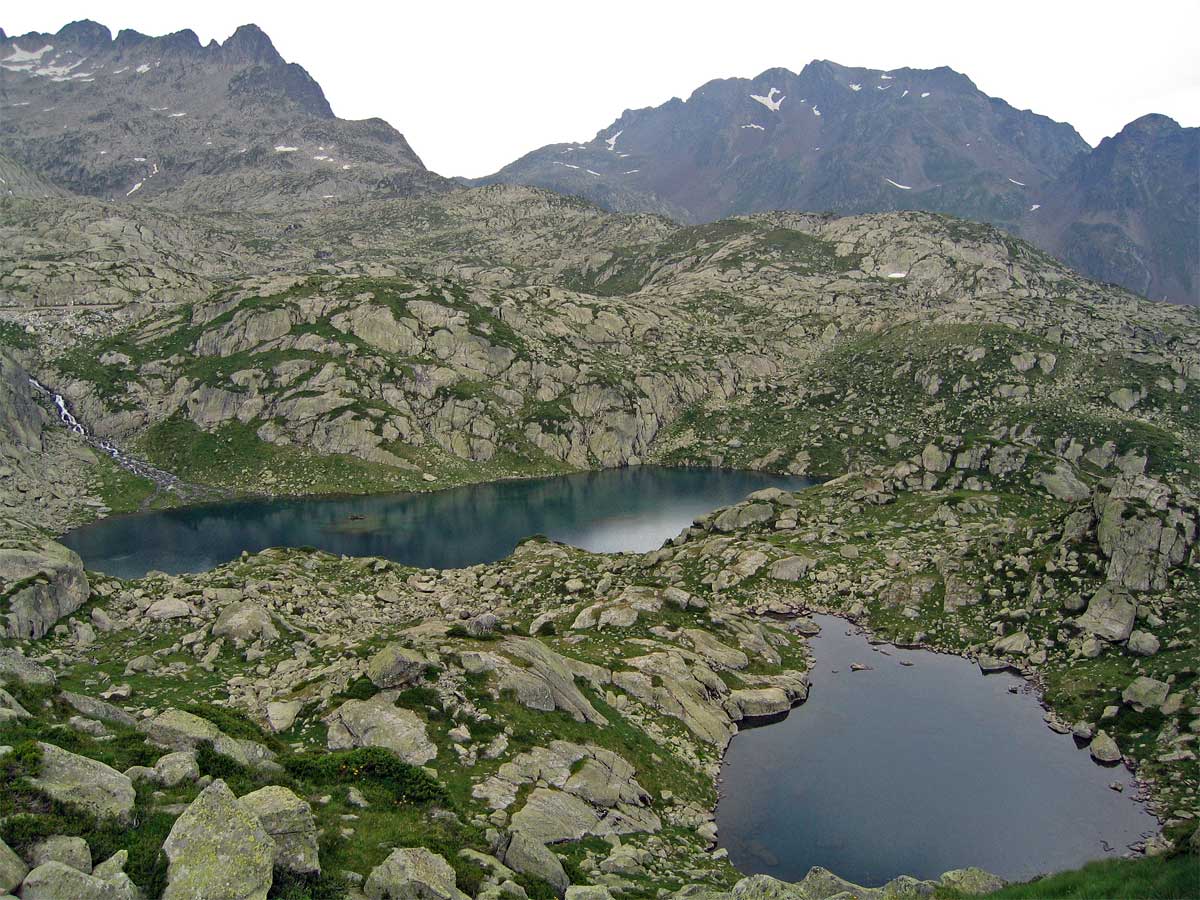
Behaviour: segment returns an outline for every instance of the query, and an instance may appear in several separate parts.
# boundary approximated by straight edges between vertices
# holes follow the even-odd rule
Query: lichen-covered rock
[[[124,822],[129,822],[135,799],[135,792],[131,779],[101,762],[69,752],[51,744],[39,742],[42,757],[37,777],[30,780],[34,785],[56,799],[82,808],[99,817],[114,817]]]
[[[558,857],[542,843],[520,832],[515,832],[502,837],[496,851],[498,858],[506,865],[518,872],[544,880],[562,897],[570,882]]]
[[[210,742],[216,752],[229,757],[240,764],[264,771],[279,771],[280,767],[274,760],[274,753],[262,744],[245,739],[232,738],[226,735],[213,723],[197,715],[174,708],[169,708],[157,715],[140,723],[138,728],[145,733],[150,741],[164,748],[180,751],[194,751],[204,741]]]
[[[272,641],[278,638],[279,632],[272,619],[271,615],[260,605],[251,601],[244,601],[226,606],[218,616],[212,628],[213,637],[228,637],[236,643],[252,642],[257,640]]]
[[[320,872],[317,829],[312,810],[308,803],[285,787],[271,785],[245,795],[237,801],[258,819],[275,844],[274,867],[300,874],[314,874]]]
[[[1076,621],[1079,627],[1084,631],[1109,642],[1121,642],[1128,639],[1132,631],[1136,615],[1136,605],[1127,590],[1117,584],[1107,583],[1097,590],[1090,600],[1086,610]]]
[[[61,699],[82,715],[91,719],[119,724],[131,728],[136,726],[137,720],[130,714],[118,707],[102,700],[67,691],[63,691],[60,695]]]
[[[27,852],[27,859],[31,867],[35,868],[47,862],[54,861],[62,863],[86,874],[92,874],[91,854],[87,841],[80,837],[63,835],[53,835],[34,844]]]
[[[941,875],[939,883],[961,893],[970,895],[983,894],[990,894],[1003,888],[1007,883],[1003,878],[976,867],[967,867],[946,872]]]
[[[1122,700],[1139,712],[1149,708],[1157,709],[1165,703],[1171,686],[1165,682],[1145,676],[1138,676],[1122,691]]]
[[[386,646],[373,656],[369,662],[367,673],[368,677],[375,686],[382,689],[405,687],[418,682],[430,664],[423,654],[397,643],[393,643]]]
[[[363,891],[368,900],[469,900],[468,896],[457,888],[454,871],[444,858],[424,848],[401,848],[395,850],[378,866],[371,872],[365,883]]]
[[[1113,738],[1103,731],[1099,731],[1093,737],[1089,747],[1090,755],[1098,762],[1106,764],[1114,764],[1120,761],[1122,756],[1118,746]]]
[[[130,885],[123,885],[98,878],[56,861],[49,861],[29,872],[20,888],[20,900],[100,900],[133,900],[134,895],[129,892]]]
[[[163,845],[168,861],[167,885],[162,900],[265,900],[273,881],[274,844],[257,818],[239,803],[224,781],[218,779],[210,784],[177,819]]]

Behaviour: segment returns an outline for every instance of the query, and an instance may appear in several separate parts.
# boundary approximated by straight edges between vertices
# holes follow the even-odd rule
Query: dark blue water
[[[1046,728],[1039,703],[1030,693],[1010,694],[1009,686],[1026,684],[1011,674],[983,676],[974,664],[954,656],[886,648],[891,656],[875,651],[862,636],[848,636],[844,620],[818,615],[822,633],[811,641],[815,657],[810,698],[781,722],[737,734],[726,757],[717,816],[721,842],[740,871],[795,881],[817,864],[861,885],[878,886],[900,874],[934,879],[946,870],[974,865],[1014,881],[1078,866],[1088,861],[1126,852],[1128,844],[1158,830],[1157,821],[1132,799],[1133,782],[1126,769],[1100,767],[1069,737]],[[1126,784],[1124,795],[1107,787],[1114,780]],[[851,672],[854,662],[869,664],[874,670]]]
[[[498,482],[427,493],[233,502],[109,518],[68,533],[60,541],[80,554],[89,569],[124,578],[139,577],[152,570],[174,573],[202,571],[236,558],[243,550],[252,552],[274,546],[309,546],[351,556],[378,556],[419,567],[461,567],[503,558],[523,539],[538,534],[597,552],[648,551],[681,531],[697,516],[739,501],[751,492],[771,486],[795,490],[812,484],[806,479],[735,470],[665,468],[644,466],[537,479]]]

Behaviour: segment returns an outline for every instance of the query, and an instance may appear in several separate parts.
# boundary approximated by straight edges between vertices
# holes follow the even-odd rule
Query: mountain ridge
[[[1082,179],[1108,152],[1108,139],[1093,149],[1071,126],[982,93],[969,77],[948,67],[879,70],[814,59],[797,73],[773,66],[752,78],[719,78],[703,83],[686,98],[675,97],[657,106],[628,109],[584,143],[555,143],[532,150],[493,174],[463,183],[525,183],[576,194],[617,212],[652,211],[689,223],[714,221],[725,216],[779,209],[824,210],[845,214],[905,209],[926,209],[993,223],[1029,238],[1087,273],[1147,294],[1190,303],[1200,302],[1193,273],[1200,264],[1200,248],[1181,240],[1154,241],[1136,208],[1118,221],[1097,213],[1106,203],[1100,198],[1088,209],[1076,207]],[[1196,221],[1196,197],[1177,170],[1167,176],[1181,202],[1169,233],[1177,236],[1188,217]],[[1144,177],[1153,179],[1157,162],[1152,154],[1141,161]],[[1184,141],[1200,148],[1200,130],[1182,129]],[[1117,192],[1120,186],[1109,182],[1096,190]],[[1121,258],[1116,263],[1105,258],[1116,247]],[[1087,227],[1098,215],[1104,228]]]

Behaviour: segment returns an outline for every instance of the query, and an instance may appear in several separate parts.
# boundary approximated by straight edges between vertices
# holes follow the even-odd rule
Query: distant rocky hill
[[[628,110],[586,143],[542,146],[476,183],[522,183],[578,195],[616,211],[655,211],[685,222],[706,222],[737,214],[780,209],[853,213],[921,208],[997,224],[1029,237],[1086,273],[1156,297],[1198,303],[1196,273],[1200,260],[1195,224],[1200,214],[1196,185],[1200,131],[1180,128],[1163,117],[1147,117],[1093,152],[1073,128],[985,95],[965,76],[947,68],[876,70],[815,61],[798,73],[773,68],[752,79],[718,79],[701,86],[685,101],[677,98],[654,108]]]
[[[259,208],[348,199],[366,192],[400,194],[445,189],[445,181],[427,171],[402,134],[380,119],[349,121],[335,117],[320,87],[300,65],[285,62],[264,33],[254,25],[242,26],[225,43],[202,45],[191,30],[156,38],[125,29],[114,39],[108,29],[93,21],[68,24],[56,34],[33,33],[0,40],[0,102],[6,125],[0,132],[0,151],[61,188],[108,201],[145,200],[226,208]]]

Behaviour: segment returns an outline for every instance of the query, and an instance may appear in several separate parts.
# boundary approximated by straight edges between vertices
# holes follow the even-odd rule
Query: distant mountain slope
[[[444,189],[448,183],[427,171],[402,134],[380,119],[350,122],[335,117],[319,85],[298,65],[285,62],[264,33],[254,25],[241,26],[225,43],[202,46],[193,31],[152,38],[127,29],[113,38],[107,27],[83,20],[66,26],[56,34],[33,33],[0,40],[0,101],[6,125],[0,132],[0,150],[54,183],[78,193],[111,200],[149,199],[226,208],[249,208],[344,198],[370,191],[405,193]]]
[[[1200,128],[1183,128],[1167,116],[1149,115],[1132,122],[1116,136],[1104,140],[1095,150],[1074,160],[1044,192],[1040,209],[1026,214],[1020,228],[1022,234],[1048,249],[1073,266],[1097,278],[1126,286],[1152,298],[1171,298],[1200,304]]]
[[[782,209],[852,213],[916,209],[943,212],[1003,226],[1030,238],[1087,273],[1153,296],[1195,303],[1197,298],[1197,129],[1182,129],[1163,117],[1147,117],[1093,151],[1071,127],[983,94],[967,77],[947,68],[875,70],[815,61],[798,73],[773,68],[752,79],[718,79],[701,86],[687,99],[627,112],[584,144],[548,144],[475,183],[520,183],[579,195],[612,210],[657,212],[687,223],[709,222],[733,214]]]
[[[682,211],[688,221],[710,221],[728,215],[778,208],[855,212],[919,208],[990,220],[1016,218],[1027,204],[1024,187],[1042,185],[1088,146],[1070,126],[1014,108],[979,91],[969,79],[949,69],[880,71],[817,61],[797,73],[773,68],[752,79],[717,79],[697,89],[687,101],[675,99],[659,107],[628,111],[584,145],[553,145],[536,150],[483,181],[524,182],[578,193],[609,206]],[[652,195],[658,202],[639,205],[625,198]]]

